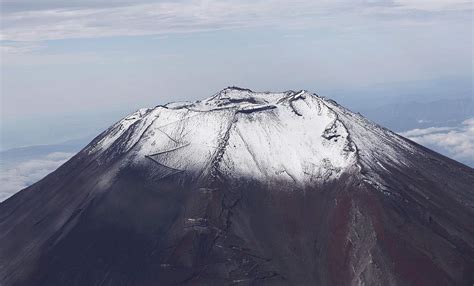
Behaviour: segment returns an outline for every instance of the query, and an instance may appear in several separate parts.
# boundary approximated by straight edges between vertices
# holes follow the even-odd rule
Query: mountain
[[[474,280],[474,170],[436,153],[375,124],[328,99],[306,92],[261,93],[232,86],[203,101],[172,103],[138,111],[126,117],[95,138],[90,144],[53,173],[0,204],[0,281],[2,285],[377,285],[471,285]]]
[[[376,122],[395,131],[405,131],[418,128],[423,128],[449,126],[455,126],[459,125],[465,120],[474,117],[474,101],[472,97],[470,98],[440,99],[435,101],[417,102],[416,101],[395,103],[369,108],[361,108],[360,110],[363,115]]]

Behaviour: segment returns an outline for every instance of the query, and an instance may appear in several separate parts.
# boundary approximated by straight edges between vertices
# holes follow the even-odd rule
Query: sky
[[[323,1],[303,0],[229,0],[225,1],[205,0],[152,1],[148,0],[1,0],[1,31],[0,38],[1,60],[1,149],[38,144],[47,144],[96,134],[125,115],[137,109],[173,101],[204,98],[228,86],[236,85],[256,90],[273,90],[305,89],[352,104],[365,104],[368,99],[385,103],[388,96],[407,86],[425,86],[425,96],[435,96],[439,86],[446,88],[445,82],[457,82],[450,86],[449,96],[472,96],[472,2],[463,0]]]
[[[398,110],[390,105],[406,106],[413,100],[418,104],[455,99],[472,104],[463,111],[464,117],[454,123],[449,121],[396,131],[409,138],[472,166],[474,153],[473,70],[473,1],[455,0],[320,0],[179,0],[175,1],[157,0],[0,0],[0,113],[0,151],[17,147],[78,141],[77,149],[122,117],[141,107],[150,107],[173,101],[203,99],[228,86],[238,86],[260,91],[307,90],[335,99],[355,111],[374,110]],[[5,198],[18,189],[29,185],[54,169],[75,153],[60,147],[3,169],[0,176]]]
[[[415,94],[423,100],[433,100],[439,97],[472,97],[473,37],[473,7],[471,2],[462,0],[326,1],[293,0],[245,1],[181,0],[177,1],[125,0],[1,0],[0,66],[1,96],[1,150],[21,146],[56,143],[62,141],[93,136],[133,110],[173,101],[201,99],[231,85],[260,90],[306,89],[339,100],[355,109],[400,100],[398,96]]]

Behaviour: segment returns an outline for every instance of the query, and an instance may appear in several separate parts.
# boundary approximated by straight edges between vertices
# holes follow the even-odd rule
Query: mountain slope
[[[95,139],[72,159],[41,181],[17,194],[0,205],[0,281],[5,285],[151,285],[199,284],[344,285],[360,284],[383,285],[468,285],[473,282],[474,248],[474,170],[426,149],[375,124],[327,99],[306,92],[260,93],[238,88],[228,88],[203,101],[176,103],[140,110],[118,122]]]

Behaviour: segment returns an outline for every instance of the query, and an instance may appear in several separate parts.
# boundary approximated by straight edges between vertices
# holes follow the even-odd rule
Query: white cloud
[[[6,169],[2,169],[0,176],[0,203],[17,192],[25,188],[41,179],[45,176],[53,171],[74,155],[73,153],[59,152],[53,152],[42,158],[25,161]]]
[[[402,135],[418,143],[435,149],[457,160],[464,162],[469,162],[473,161],[474,155],[474,118],[469,119],[464,121],[461,127],[439,127],[441,128],[434,127],[423,129],[416,129],[400,133]]]
[[[448,131],[452,130],[452,127],[428,127],[430,128],[419,129],[415,129],[403,132],[403,136],[408,137],[417,137],[421,136],[435,133],[439,133]]]
[[[79,6],[75,5],[69,6],[48,5],[49,9],[33,10],[22,10],[9,12],[2,15],[2,31],[0,39],[12,41],[39,41],[74,38],[89,38],[109,36],[122,36],[145,35],[188,32],[227,29],[241,27],[270,26],[281,25],[286,27],[293,26],[324,25],[339,18],[336,26],[340,26],[342,19],[352,26],[356,24],[346,16],[350,15],[362,18],[372,15],[402,15],[407,10],[437,11],[468,10],[472,8],[463,1],[459,0],[445,1],[402,0],[390,1],[355,1],[341,0],[337,1],[283,0],[256,1],[234,0],[221,1],[215,0],[187,0],[165,2],[143,3],[123,2],[124,6],[111,5],[107,7],[103,2],[97,3],[91,1],[89,5]]]
[[[426,11],[436,11],[457,10],[472,9],[472,2],[464,0],[394,0],[394,4],[406,9],[410,9]]]
[[[11,43],[6,43],[0,44],[0,54],[23,54],[32,52],[40,49],[44,47],[43,46],[37,43],[33,42],[9,42]]]

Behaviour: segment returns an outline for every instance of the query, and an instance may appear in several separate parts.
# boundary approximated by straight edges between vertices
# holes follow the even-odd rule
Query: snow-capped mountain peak
[[[174,102],[152,108],[143,108],[121,120],[102,134],[87,147],[86,151],[99,157],[98,161],[107,162],[120,155],[125,157],[121,164],[130,164],[148,166],[151,162],[159,167],[157,173],[164,174],[163,178],[182,173],[198,178],[207,178],[218,174],[231,177],[271,182],[278,181],[297,184],[301,187],[333,180],[348,172],[355,174],[387,195],[391,194],[381,173],[388,174],[398,169],[413,167],[413,157],[432,158],[432,153],[422,153],[414,143],[392,132],[341,106],[334,101],[303,90],[279,92],[257,92],[237,87],[229,87],[206,99],[193,102]]]
[[[303,184],[336,178],[347,168],[355,163],[356,147],[350,139],[348,131],[325,99],[305,91],[290,91],[277,93],[263,92],[253,92],[247,89],[232,87],[223,90],[211,97],[200,101],[171,103],[151,109],[143,109],[123,119],[106,132],[102,138],[90,148],[90,152],[103,152],[110,148],[128,153],[129,159],[135,164],[141,164],[150,160],[170,170],[170,175],[182,172],[211,175],[215,172],[238,178],[273,179]]]

